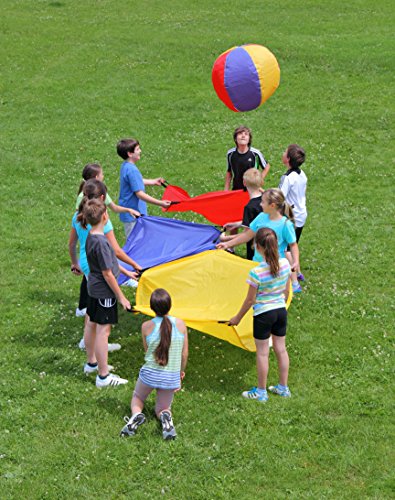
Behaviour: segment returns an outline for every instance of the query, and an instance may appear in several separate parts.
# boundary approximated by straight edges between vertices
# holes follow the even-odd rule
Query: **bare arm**
[[[226,250],[227,248],[236,246],[240,244],[245,243],[251,240],[255,236],[255,232],[250,229],[247,229],[247,230],[234,237],[234,238],[227,243],[226,242],[220,243],[215,247],[218,249],[224,249]]]
[[[230,319],[229,324],[230,326],[235,325],[235,326],[239,324],[241,320],[252,306],[255,304],[256,296],[257,289],[254,287],[250,285],[247,294],[246,298],[239,311],[235,316]]]
[[[152,321],[151,320],[144,322],[142,325],[142,340],[145,353],[146,351],[147,353],[148,345],[146,339],[147,336],[153,331],[154,325]]]
[[[232,178],[232,173],[227,171],[226,173],[225,180],[224,190],[227,191],[231,190],[230,189],[230,185]]]
[[[183,320],[179,319],[176,320],[176,325],[179,331],[184,334],[184,341],[182,353],[181,366],[181,372],[184,373],[186,368],[188,357],[188,333],[187,328]]]
[[[139,276],[140,275],[136,272],[129,271],[129,270],[125,268],[121,265],[119,265],[120,271],[126,276],[132,279],[137,280]]]
[[[169,207],[171,203],[169,200],[159,200],[151,196],[144,192],[144,191],[140,190],[135,192],[136,196],[140,199],[146,202],[165,208]]]
[[[270,169],[270,165],[268,162],[262,172],[262,182],[263,184],[264,180],[268,174]]]
[[[134,217],[138,217],[142,214],[136,210],[118,205],[113,202],[112,202],[108,205],[111,210],[116,213],[129,213]]]
[[[111,231],[105,234],[110,244],[114,250],[117,258],[126,263],[132,266],[137,270],[142,270],[141,266],[138,264],[125,253],[120,247],[115,237],[114,232],[115,231]]]
[[[299,252],[298,245],[296,242],[289,245],[290,246],[290,250],[292,257],[293,262],[291,271],[296,271],[299,267]]]
[[[161,185],[165,182],[164,178],[160,177],[159,178],[151,179],[143,179],[144,186],[145,185]]]
[[[79,275],[83,274],[79,266],[77,254],[77,246],[78,236],[74,228],[72,228],[70,232],[68,245],[70,258],[71,258],[71,270],[74,274]]]
[[[128,299],[124,296],[111,269],[107,269],[102,271],[103,276],[109,286],[116,296],[118,300],[124,309],[126,310],[131,308],[131,305]]]

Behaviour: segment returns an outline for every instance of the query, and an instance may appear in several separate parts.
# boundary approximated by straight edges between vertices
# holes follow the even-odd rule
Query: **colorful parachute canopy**
[[[177,259],[214,248],[221,231],[210,225],[186,222],[162,217],[143,216],[138,218],[134,227],[123,249],[129,256],[145,269]],[[125,275],[121,274],[118,280],[119,284],[122,284],[129,279]],[[132,270],[131,266],[121,263],[125,268]]]
[[[202,215],[211,222],[221,226],[227,223],[242,220],[244,207],[248,203],[249,199],[248,193],[242,190],[232,191],[221,191],[211,192],[191,198],[187,192],[178,186],[167,185],[162,198],[174,202],[171,206],[163,211],[176,212],[192,211]]]
[[[280,71],[278,63],[274,55],[266,48],[262,46],[254,44],[248,44],[237,47],[233,47],[219,56],[215,62],[212,71],[212,83],[217,94],[227,107],[234,111],[250,111],[260,106],[272,95],[279,85],[280,79]]]
[[[171,314],[184,320],[189,327],[206,333],[249,351],[255,351],[255,345],[253,337],[253,326],[252,309],[248,312],[238,326],[229,326],[225,323],[238,312],[246,296],[248,288],[246,281],[249,271],[258,264],[230,254],[222,250],[211,250],[152,268],[145,272],[140,279],[136,295],[136,304],[134,309],[147,315],[155,316],[149,305],[151,293],[157,288],[165,288],[170,294],[172,298],[172,305]],[[291,292],[288,301],[288,306],[291,300]]]

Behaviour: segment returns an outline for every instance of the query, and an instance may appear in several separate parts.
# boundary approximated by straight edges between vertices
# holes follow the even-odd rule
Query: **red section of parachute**
[[[236,112],[238,111],[234,106],[228,93],[225,87],[225,69],[226,59],[229,52],[233,49],[230,49],[217,58],[214,64],[212,71],[212,82],[215,90],[219,98],[225,103],[227,107]]]
[[[242,190],[232,191],[218,191],[208,193],[191,198],[187,192],[181,188],[177,186],[168,185],[165,190],[162,199],[174,202],[169,208],[161,210],[171,212],[180,212],[191,211],[203,215],[206,219],[215,224],[222,226],[229,222],[241,221],[243,217],[243,210],[249,199],[248,193]]]

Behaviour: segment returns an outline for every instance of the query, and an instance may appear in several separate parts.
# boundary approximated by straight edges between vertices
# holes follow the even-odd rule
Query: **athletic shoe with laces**
[[[282,397],[291,397],[291,393],[288,387],[281,386],[278,384],[279,385],[271,386],[270,386],[268,390],[274,394],[276,394]]]
[[[108,352],[112,352],[117,351],[121,349],[121,345],[117,343],[109,343],[108,346]],[[78,346],[82,351],[84,351],[86,350],[84,340],[84,338],[82,338],[79,343]]]
[[[105,379],[101,379],[98,374],[96,377],[96,388],[112,387],[120,385],[127,384],[128,380],[122,378],[117,375],[110,373]]]
[[[93,367],[91,366],[87,363],[85,363],[84,366],[83,370],[85,375],[88,375],[93,373],[97,373],[98,369],[98,365],[97,365]],[[112,365],[108,365],[108,369],[110,373],[114,368]]]
[[[303,274],[301,273],[300,272],[297,276],[298,281],[300,281],[304,282],[305,280],[305,278]]]
[[[177,435],[176,432],[173,422],[172,417],[169,411],[163,411],[160,416],[160,421],[162,425],[162,432],[163,438],[164,440],[168,440],[175,439]]]
[[[77,307],[75,311],[75,316],[78,317],[84,317],[86,314],[87,308],[80,309]]]
[[[145,423],[146,419],[144,414],[143,413],[139,413],[134,416],[130,417],[130,418],[126,416],[125,415],[124,420],[126,424],[122,429],[119,436],[123,437],[130,436],[134,436],[137,432],[138,427]]]
[[[251,390],[242,392],[242,396],[247,399],[253,399],[263,403],[268,401],[268,397],[266,389],[263,393],[259,394],[258,389],[254,386]]]
[[[292,289],[293,293],[300,293],[302,292],[302,288],[299,283],[292,283]]]

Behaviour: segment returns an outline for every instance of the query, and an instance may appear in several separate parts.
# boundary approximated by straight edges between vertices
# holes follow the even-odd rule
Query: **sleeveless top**
[[[162,318],[157,316],[151,320],[155,323],[153,331],[146,338],[148,348],[145,355],[145,363],[141,369],[139,376],[142,382],[151,387],[159,389],[178,389],[180,386],[180,377],[182,353],[184,341],[184,335],[176,328],[176,318],[169,316],[168,317],[172,325],[171,342],[169,350],[168,363],[166,366],[162,366],[157,363],[155,359],[155,351],[160,342],[160,326],[162,322]]]

